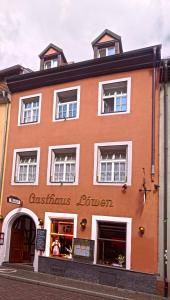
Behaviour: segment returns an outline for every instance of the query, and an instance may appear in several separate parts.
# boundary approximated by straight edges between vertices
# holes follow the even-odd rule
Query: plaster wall
[[[163,129],[164,123],[164,92],[163,87],[161,87],[160,100],[160,155],[159,159],[160,167],[160,181],[159,212],[159,269],[160,279],[163,279],[163,263],[164,265],[163,257],[164,253],[163,252],[163,219],[164,213],[163,209],[164,209],[163,205],[164,199],[164,127]],[[168,218],[167,222],[168,226],[168,281],[170,281],[170,228],[170,184],[168,184],[168,193],[167,197],[168,201],[168,212],[167,210]],[[170,83],[168,83],[168,183],[170,183]]]

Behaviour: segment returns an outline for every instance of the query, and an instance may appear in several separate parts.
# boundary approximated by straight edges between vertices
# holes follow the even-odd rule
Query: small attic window
[[[114,55],[115,53],[115,47],[106,47],[108,48],[104,48],[98,49],[98,58],[104,57],[107,56]]]
[[[44,69],[48,69],[53,68],[58,66],[58,60],[56,59],[50,59],[52,60],[48,60],[44,62]]]

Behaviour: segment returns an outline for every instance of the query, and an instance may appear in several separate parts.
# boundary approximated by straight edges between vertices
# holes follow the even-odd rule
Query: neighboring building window
[[[98,49],[98,56],[99,58],[107,56],[114,55],[115,53],[115,47],[107,47],[109,48],[104,48]]]
[[[39,94],[37,95],[30,96],[28,97],[24,97],[20,98],[19,121],[19,125],[33,123],[39,123],[40,119],[40,113],[41,95]]]
[[[121,267],[126,268],[126,223],[113,222],[103,221],[98,221],[98,233],[97,242],[98,246],[97,263],[102,264],[109,266]]]
[[[21,183],[32,184],[36,184],[38,183],[38,179],[39,155],[39,150],[37,149],[32,149],[24,150],[26,149],[21,149],[19,150],[15,150],[14,153],[13,172],[13,184],[18,184],[16,183],[23,184]]]
[[[104,82],[100,83],[99,113],[100,115],[104,115],[120,113],[126,113],[130,111],[130,79],[128,78],[129,79],[124,79],[112,81]]]
[[[127,183],[129,184],[131,180],[131,142],[127,142],[127,144],[124,142],[119,144],[114,142],[112,143],[95,144],[95,171],[94,175],[96,174],[96,178],[94,177],[94,184],[122,184]]]
[[[66,89],[55,91],[54,102],[54,118],[52,119],[57,120],[74,119],[79,117],[79,109],[80,93],[80,89],[79,87],[75,87],[75,88]]]
[[[50,69],[58,66],[58,60],[56,59],[50,59],[52,60],[48,60],[44,62],[44,69]]]
[[[74,233],[74,220],[72,219],[51,219],[51,235],[50,252],[51,256],[58,257],[68,258],[72,258],[73,239]]]
[[[49,158],[50,174],[50,178],[49,183],[56,184],[66,183],[67,184],[77,184],[78,180],[78,166],[79,156],[78,145],[74,146],[76,147],[72,146],[62,146],[64,147],[58,146],[54,147],[50,147]]]

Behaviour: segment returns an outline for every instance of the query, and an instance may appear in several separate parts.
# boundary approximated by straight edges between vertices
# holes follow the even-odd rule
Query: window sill
[[[64,186],[69,185],[71,186],[78,185],[78,182],[74,181],[76,182],[49,182],[48,180],[47,185],[61,186],[64,185]]]
[[[37,121],[35,122],[21,123],[18,124],[18,126],[26,126],[29,125],[27,126],[31,125],[35,125],[40,123],[40,121]]]
[[[79,117],[75,117],[73,118],[67,118],[57,119],[53,119],[53,122],[60,122],[74,120],[79,119]]]
[[[99,112],[98,115],[99,116],[107,116],[120,115],[129,114],[130,112],[131,111],[128,111],[124,112],[117,112],[107,113],[103,113]]]
[[[100,185],[111,186],[117,186],[122,187],[122,185],[126,184],[128,186],[132,185],[131,184],[127,182],[98,182],[96,181],[92,184],[96,185]]]
[[[34,185],[32,186],[38,185],[38,184],[37,180],[36,182],[11,182],[11,185],[23,185],[21,186],[26,185]]]

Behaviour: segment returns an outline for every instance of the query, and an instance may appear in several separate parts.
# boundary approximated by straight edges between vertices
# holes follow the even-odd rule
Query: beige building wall
[[[163,258],[163,244],[164,238],[163,238],[164,210],[164,92],[163,87],[162,85],[160,96],[160,179],[159,210],[159,271],[161,281],[163,278],[163,267],[164,263]],[[170,83],[168,83],[168,182],[168,193],[167,197],[168,201],[168,221],[167,219],[168,225],[168,280],[170,283]]]

